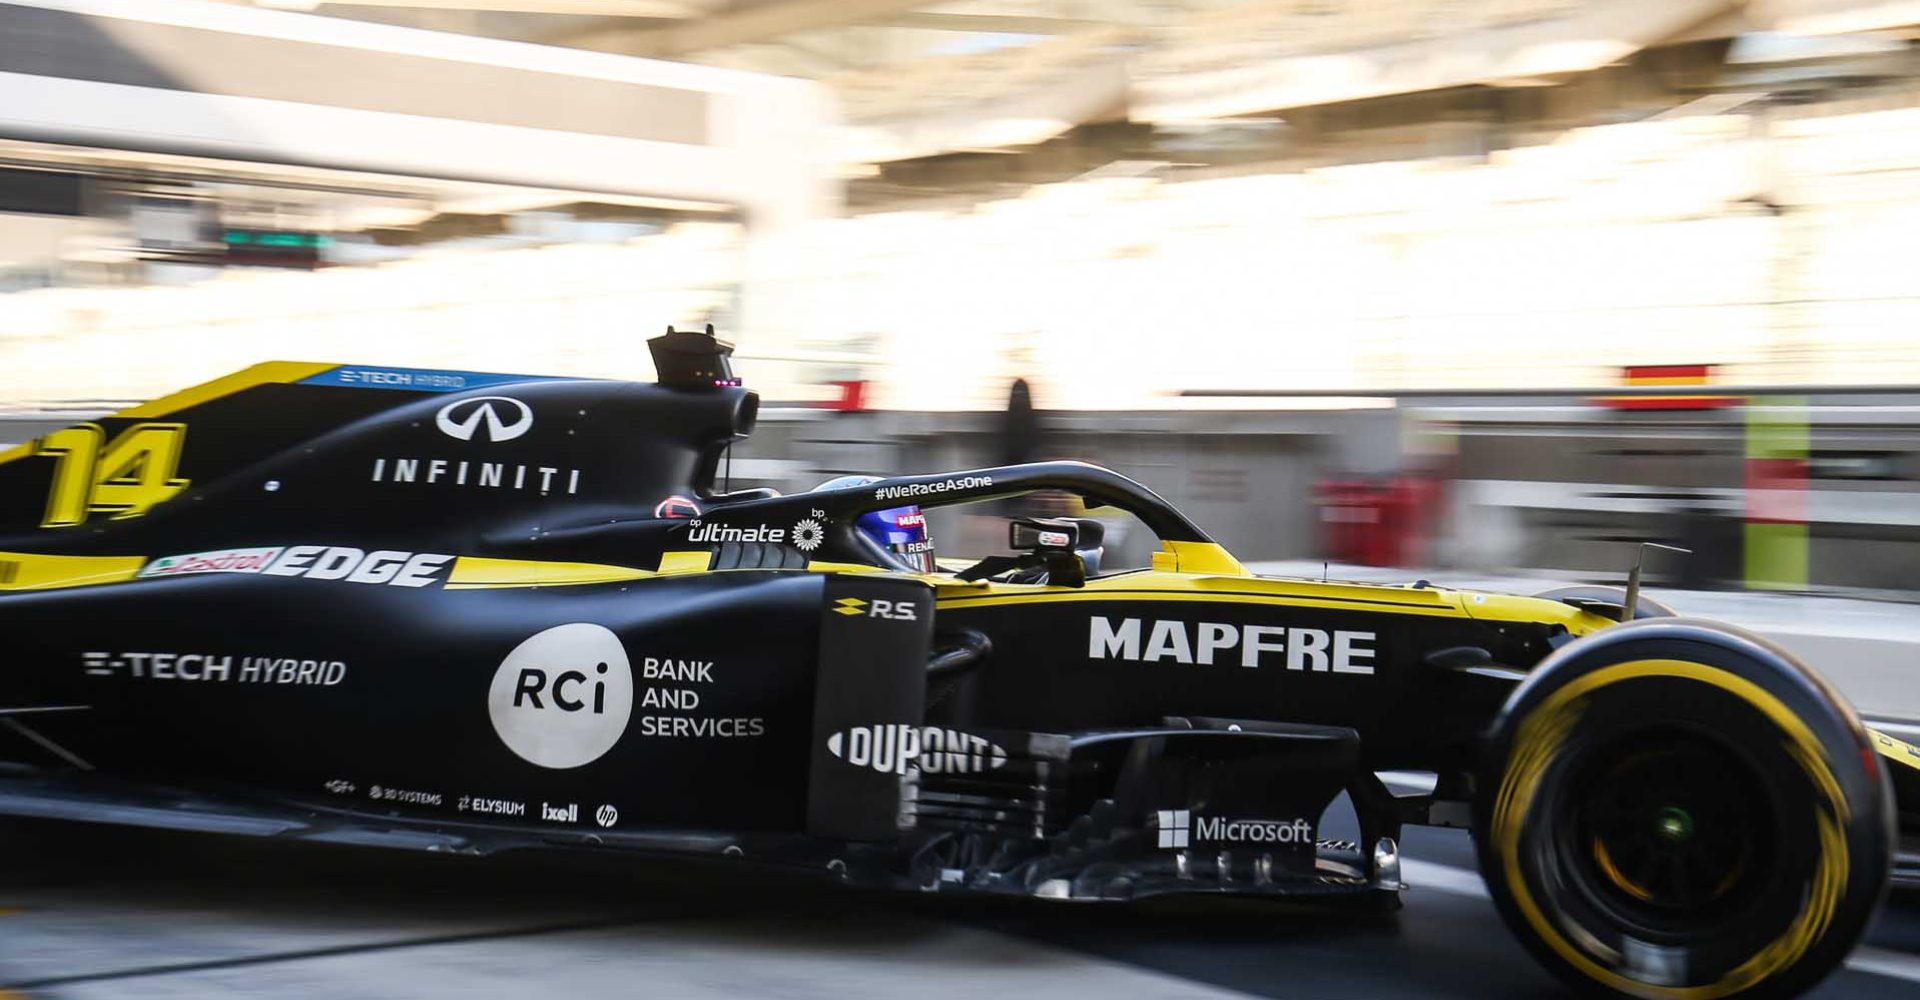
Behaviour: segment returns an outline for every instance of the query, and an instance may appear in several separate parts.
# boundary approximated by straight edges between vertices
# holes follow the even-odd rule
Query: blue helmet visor
[[[860,515],[856,523],[858,529],[895,554],[907,565],[920,572],[935,572],[935,549],[926,522],[925,516],[918,506],[905,506]]]

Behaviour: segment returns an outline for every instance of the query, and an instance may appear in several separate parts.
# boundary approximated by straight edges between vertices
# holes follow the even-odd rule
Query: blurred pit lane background
[[[768,403],[758,436],[735,450],[731,483],[801,490],[835,474],[920,472],[1062,456],[1110,464],[1158,489],[1245,558],[1301,573],[1369,565],[1478,578],[1621,580],[1641,539],[1687,546],[1694,556],[1652,564],[1655,580],[1691,591],[1781,590],[1901,602],[1920,591],[1920,99],[1920,4],[1884,0],[376,0],[369,3],[11,0],[0,1],[0,443],[269,359],[650,379],[643,339],[671,324],[712,323],[739,348],[737,369]],[[1014,380],[1029,386],[1036,417],[1008,424]],[[1140,559],[1151,540],[1115,534],[1116,557]]]

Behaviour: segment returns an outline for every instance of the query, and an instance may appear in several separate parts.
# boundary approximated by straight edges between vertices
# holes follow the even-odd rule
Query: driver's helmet
[[[906,567],[918,572],[936,572],[935,549],[924,514],[916,504],[861,514],[853,526],[883,549],[889,551]],[[852,475],[834,478],[815,486],[815,491],[833,490],[863,486],[882,481],[884,477],[865,475]]]

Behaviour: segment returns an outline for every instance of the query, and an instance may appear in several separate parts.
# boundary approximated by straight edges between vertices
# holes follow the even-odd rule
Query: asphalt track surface
[[[1408,830],[1405,906],[1398,914],[1197,898],[1111,906],[863,892],[744,868],[550,856],[466,858],[47,823],[12,823],[0,829],[0,997],[69,998],[461,998],[551,997],[824,998],[912,996],[917,1000],[1041,997],[1162,998],[1520,998],[1568,996],[1513,942],[1478,886],[1467,838],[1457,830]],[[1824,998],[1920,997],[1920,895],[1895,895],[1849,964],[1811,995]]]

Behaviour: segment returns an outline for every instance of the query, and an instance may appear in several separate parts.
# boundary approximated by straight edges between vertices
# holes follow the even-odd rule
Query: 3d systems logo
[[[436,415],[435,424],[442,433],[461,441],[471,441],[478,435],[480,440],[498,443],[515,439],[527,433],[534,424],[531,408],[515,398],[500,396],[484,396],[455,401],[440,409]],[[511,423],[502,415],[503,411],[512,417]]]

